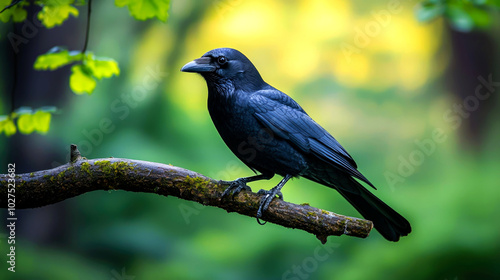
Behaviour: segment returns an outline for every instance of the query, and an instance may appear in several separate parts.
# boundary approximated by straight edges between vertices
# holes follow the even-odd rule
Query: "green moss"
[[[115,162],[117,163],[113,163],[112,166],[115,170],[122,170],[133,171],[135,169],[135,165],[131,163],[127,162]]]
[[[103,160],[101,161],[96,161],[94,164],[97,166],[99,166],[99,169],[103,172],[107,174],[112,172],[113,168],[111,166],[111,162],[108,160]]]
[[[124,173],[128,171],[134,170],[135,166],[131,163],[120,161],[122,162],[116,162],[112,163],[108,160],[100,160],[102,161],[97,161],[96,160],[95,165],[99,167],[100,170],[106,174],[111,175],[115,174],[119,172],[124,172]]]
[[[195,177],[193,178],[189,176],[185,176],[187,177],[184,180],[184,182],[192,188],[202,191],[205,191],[210,182],[211,181],[205,180],[199,177]]]
[[[310,204],[308,203],[303,203],[299,205],[306,206],[310,206]]]
[[[309,216],[307,217],[316,216],[316,213],[314,212],[307,212],[307,216]]]
[[[29,176],[30,178],[33,177],[34,177],[34,173],[32,171]]]
[[[321,211],[323,214],[327,214],[328,216],[329,212],[325,210],[321,210]]]
[[[57,176],[57,179],[62,180],[65,176],[65,170],[61,171]]]
[[[92,175],[90,171],[90,169],[91,165],[87,162],[83,161],[85,162],[82,162],[81,166],[81,170],[85,172],[90,175]]]

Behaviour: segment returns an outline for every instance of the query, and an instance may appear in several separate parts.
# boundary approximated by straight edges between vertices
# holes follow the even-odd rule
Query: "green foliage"
[[[0,116],[0,134],[3,133],[7,136],[10,136],[14,134],[19,130],[20,133],[25,134],[30,134],[34,132],[41,134],[45,134],[49,131],[51,119],[51,114],[57,111],[55,107],[44,107],[34,110],[28,107],[21,107],[14,112],[8,115],[4,115]],[[17,118],[17,128],[14,122]]]
[[[79,13],[77,9],[73,5],[75,4],[75,0],[43,0],[41,1],[35,1],[36,4],[42,7],[37,16],[43,25],[48,28],[51,28],[57,25],[61,25],[70,15],[77,17]],[[12,16],[13,22],[21,22],[27,19],[27,11],[23,8],[31,4],[27,1],[20,1],[0,0],[0,5],[3,9],[0,15],[0,21],[4,22],[8,22]],[[83,1],[77,1],[76,4],[83,4]]]
[[[70,52],[62,48],[56,46],[51,49],[45,54],[38,56],[33,67],[37,70],[54,70],[61,67],[76,61],[81,60],[81,52],[75,51]]]
[[[81,94],[86,93],[91,94],[95,88],[96,82],[88,68],[81,65],[75,65],[71,68],[72,72],[70,79],[70,86],[73,91],[77,94]]]
[[[25,20],[27,16],[27,12],[23,7],[29,4],[25,2],[13,3],[11,4],[12,0],[0,0],[0,8],[4,9],[0,13],[0,21],[4,22],[8,22],[12,16],[13,23],[14,22],[21,22]]]
[[[47,0],[45,1],[40,1],[39,4],[43,6],[42,10],[38,14],[38,18],[42,23],[42,24],[48,28],[51,28],[57,25],[61,25],[69,16],[70,14],[77,17],[79,13],[77,9],[72,5],[76,1],[72,0]]]
[[[118,65],[116,61],[112,59],[103,57],[95,57],[91,54],[85,61],[87,66],[91,72],[94,77],[98,79],[105,78],[109,78],[114,75],[119,75],[120,71]]]
[[[420,6],[416,11],[416,16],[419,21],[430,21],[442,15],[456,31],[468,32],[478,28],[484,28],[490,26],[491,22],[490,10],[492,10],[500,8],[500,0],[427,0],[422,2]]]
[[[144,20],[155,17],[162,21],[166,21],[168,17],[169,3],[171,2],[168,0],[115,0],[115,5],[119,7],[127,6],[129,10],[131,15],[138,20]]]
[[[79,12],[74,5],[83,5],[86,1],[64,0],[41,0],[34,3],[42,7],[37,16],[43,25],[48,28],[52,28],[63,23],[71,15],[78,17]],[[168,17],[168,13],[170,4],[170,0],[115,0],[115,6],[120,7],[127,6],[132,16],[138,20],[146,20],[155,17],[162,21],[166,21]],[[0,15],[0,21],[4,22],[8,22],[12,16],[13,22],[21,22],[25,20],[27,15],[27,11],[23,7],[31,4],[27,1],[15,1],[13,4],[11,0],[0,0],[0,7],[4,9]]]
[[[45,54],[39,56],[33,65],[36,70],[54,70],[69,64],[76,62],[80,64],[73,65],[71,69],[72,73],[70,77],[70,88],[77,94],[82,94],[84,93],[91,94],[96,86],[96,79],[109,78],[115,75],[119,75],[120,71],[117,62],[113,59],[102,57],[96,57],[90,52],[86,52],[84,56],[80,51],[69,51],[60,47],[54,47]]]
[[[45,54],[39,55],[34,64],[35,70],[55,70],[67,65],[75,63],[71,68],[71,73],[69,84],[72,91],[77,94],[91,94],[95,88],[98,80],[120,74],[118,63],[111,58],[97,57],[91,52],[71,51],[58,47],[54,47]],[[52,28],[63,23],[71,15],[78,17],[79,12],[74,5],[84,5],[88,1],[80,0],[39,0],[34,2],[18,0],[14,1],[8,0],[0,0],[0,21],[7,22],[11,20],[15,22],[24,22],[27,17],[27,12],[24,7],[30,5],[37,5],[43,8],[38,12],[37,17],[45,27]],[[7,116],[0,116],[0,133],[4,132],[8,136],[15,134],[18,130],[24,134],[29,134],[34,131],[44,134],[49,130],[51,114],[39,109],[35,113],[25,108],[20,111],[14,112]],[[127,6],[132,16],[140,21],[155,17],[163,21],[167,21],[170,1],[166,0],[115,0],[115,5],[119,7]],[[17,128],[14,122],[17,117]]]
[[[15,125],[14,124],[12,119],[7,116],[3,115],[1,116],[0,117],[0,133],[4,132],[6,136],[10,136],[16,133],[17,130]]]

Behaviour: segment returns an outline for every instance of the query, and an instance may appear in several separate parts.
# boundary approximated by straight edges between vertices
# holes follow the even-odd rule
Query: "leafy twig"
[[[19,3],[23,1],[24,0],[13,0],[9,5],[3,8],[0,12],[1,13],[8,9],[9,9]]]

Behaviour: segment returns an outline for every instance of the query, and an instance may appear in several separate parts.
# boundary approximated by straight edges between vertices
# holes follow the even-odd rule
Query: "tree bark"
[[[255,218],[261,197],[262,196],[252,192],[244,190],[233,196],[226,197],[221,199],[221,195],[227,186],[223,186],[220,182],[193,171],[170,165],[136,160],[113,158],[105,158],[88,160],[81,157],[76,147],[72,144],[71,162],[53,169],[21,174],[0,174],[0,208],[10,208],[9,212],[17,209],[36,208],[56,203],[94,190],[122,190],[136,192],[153,193],[165,196],[172,196],[224,209],[228,212],[234,212]],[[363,238],[367,237],[374,225],[371,221],[340,215],[304,204],[300,205],[286,202],[277,198],[272,201],[269,208],[264,214],[263,220],[289,228],[297,228],[313,234],[324,244],[330,235],[339,236],[343,234]]]

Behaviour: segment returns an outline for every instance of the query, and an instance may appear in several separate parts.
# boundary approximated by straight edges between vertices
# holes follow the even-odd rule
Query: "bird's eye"
[[[226,64],[228,60],[227,59],[225,56],[221,56],[217,58],[217,61],[220,66],[221,64],[221,66]]]

